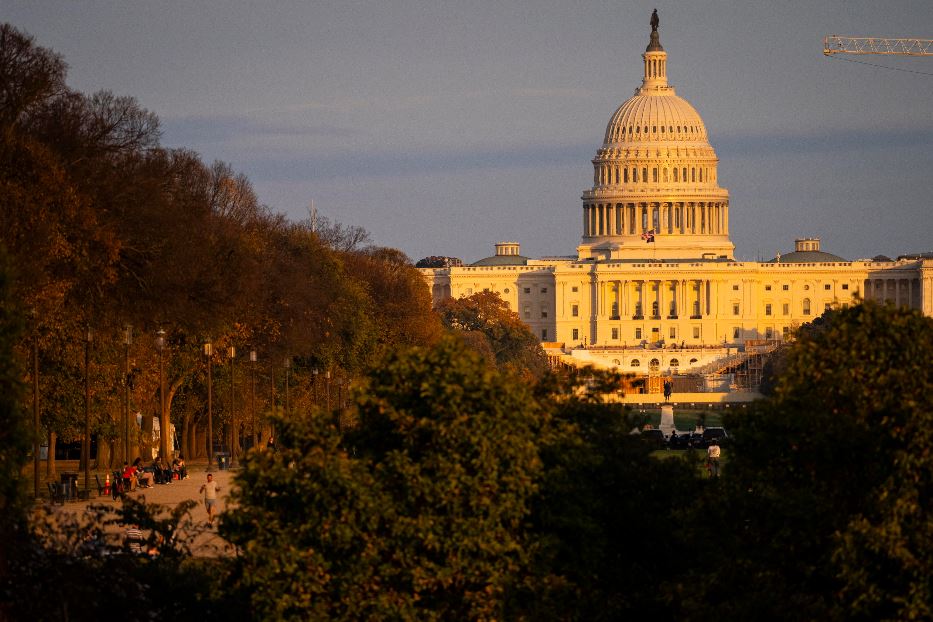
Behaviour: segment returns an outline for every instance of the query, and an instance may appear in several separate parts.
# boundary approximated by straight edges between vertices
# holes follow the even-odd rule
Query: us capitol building
[[[796,326],[814,319],[827,309],[862,299],[893,302],[933,316],[933,253],[887,258],[847,260],[822,250],[820,238],[796,239],[793,251],[765,262],[736,261],[729,233],[730,207],[728,190],[718,185],[718,159],[699,113],[667,83],[667,54],[661,45],[654,14],[649,45],[643,55],[643,84],[612,114],[593,162],[593,186],[582,194],[582,237],[575,257],[532,259],[521,255],[518,242],[495,243],[495,254],[470,265],[422,269],[435,303],[447,297],[461,297],[485,290],[496,291],[536,334],[551,357],[571,365],[590,364],[648,376],[690,374],[699,375],[736,368],[753,353],[767,351],[789,337]]]

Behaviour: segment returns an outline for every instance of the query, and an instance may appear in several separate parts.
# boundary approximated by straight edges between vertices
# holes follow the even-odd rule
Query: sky
[[[592,184],[592,163],[612,113],[640,84],[651,9],[658,8],[670,83],[701,114],[719,159],[719,184],[730,191],[730,232],[739,260],[767,259],[792,250],[795,237],[820,236],[824,249],[849,259],[933,250],[933,57],[823,56],[824,35],[933,38],[933,3],[928,0],[787,0],[780,2],[701,0],[664,4],[640,2],[423,0],[229,1],[94,1],[0,0],[0,18],[35,37],[37,43],[65,56],[70,87],[89,93],[101,90],[132,96],[161,119],[163,146],[193,149],[207,162],[222,159],[250,178],[262,203],[294,220],[307,219],[311,200],[322,217],[368,230],[375,244],[401,249],[413,260],[430,255],[456,256],[470,262],[492,254],[495,241],[518,241],[527,256],[573,255],[582,235],[582,192]]]

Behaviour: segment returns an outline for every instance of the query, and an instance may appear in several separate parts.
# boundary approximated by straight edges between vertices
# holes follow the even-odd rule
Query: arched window
[[[640,367],[640,361],[637,359],[633,359],[630,364],[631,367]]]
[[[617,367],[618,366],[620,365],[620,361],[617,359],[613,359],[612,364]]]
[[[649,371],[658,371],[660,366],[660,361],[655,358],[650,360],[649,365]]]
[[[670,360],[669,366],[672,368],[678,368],[679,366],[679,360],[675,358]]]
[[[802,310],[804,315],[810,315],[811,313],[811,303],[809,298],[804,298],[803,301],[802,306]]]
[[[652,172],[652,181],[655,183],[659,182],[658,181],[658,169],[657,167],[653,167]]]
[[[628,168],[627,167],[623,169],[624,181],[624,183],[628,183],[629,179],[629,177]]]
[[[679,174],[679,169],[675,167],[673,170],[673,179],[674,183],[679,181],[679,177],[678,172]]]

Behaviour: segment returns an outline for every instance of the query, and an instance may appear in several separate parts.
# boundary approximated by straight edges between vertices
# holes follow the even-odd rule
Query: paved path
[[[197,556],[213,556],[233,554],[232,547],[217,534],[217,522],[216,517],[212,528],[207,526],[207,515],[204,503],[203,494],[199,493],[200,486],[206,481],[206,465],[189,467],[189,478],[184,480],[174,480],[171,484],[154,485],[149,488],[139,488],[127,495],[132,498],[163,506],[171,510],[184,501],[196,501],[197,505],[191,511],[191,521],[181,529],[181,536],[190,539],[193,554]],[[119,508],[122,501],[114,501],[111,496],[93,497],[88,501],[67,502],[63,505],[49,505],[48,500],[40,501],[39,505],[50,507],[53,516],[69,519],[83,517],[89,505],[110,506],[115,509]],[[221,513],[227,509],[227,496],[230,490],[234,472],[227,470],[221,471],[215,470],[212,475],[219,485],[217,511]],[[118,529],[114,528],[110,533],[115,538],[119,537]]]

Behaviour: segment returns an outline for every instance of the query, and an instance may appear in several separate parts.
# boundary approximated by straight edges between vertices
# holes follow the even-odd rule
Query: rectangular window
[[[824,290],[829,290],[831,289],[831,285],[829,284],[824,284]]]
[[[783,315],[789,315],[789,303],[783,303],[782,308]]]
[[[619,329],[617,328],[612,328],[611,330],[612,340],[618,340],[619,338]]]
[[[789,285],[785,284],[781,286],[783,291],[788,291],[789,289]]]
[[[578,292],[578,288],[577,286],[573,286],[571,289],[572,292],[574,293]]]
[[[842,287],[843,290],[847,290],[849,289],[849,285],[847,284],[843,284]]]
[[[767,327],[766,329],[766,333],[765,335],[766,339],[773,339],[773,328],[771,327]]]
[[[643,167],[642,172],[642,179],[644,183],[648,183],[648,169],[647,167]]]
[[[694,327],[693,328],[693,338],[695,339],[699,339],[700,337],[700,327],[696,326]]]
[[[733,338],[735,339],[739,339],[741,335],[741,328],[737,327],[734,327],[733,332]]]
[[[677,331],[676,327],[670,327],[669,332],[669,338],[674,339],[676,339],[677,335]]]
[[[579,313],[579,310],[578,305],[575,304],[571,306],[571,313],[572,317],[578,317]]]
[[[765,287],[765,291],[770,291],[772,290],[772,286],[770,285],[766,285]]]
[[[548,290],[547,291],[547,287],[542,287],[540,291],[542,295],[543,294],[546,294]]]
[[[733,309],[733,315],[738,316],[740,313],[740,305],[737,303],[733,303],[732,307]]]
[[[658,181],[658,169],[659,168],[655,167],[652,170],[652,178],[653,182],[657,183]]]
[[[784,340],[787,340],[789,336],[789,327],[785,326],[783,327],[782,328],[782,336]]]
[[[735,284],[732,285],[732,290],[734,291],[738,291],[739,289],[739,285]]]
[[[523,290],[525,294],[530,294],[531,290],[531,288],[529,287],[525,287]]]
[[[547,330],[546,328],[541,330],[541,339],[542,341],[546,341],[547,339]]]
[[[640,328],[635,328],[635,339],[641,339],[642,337],[642,329]]]
[[[531,319],[531,313],[530,306],[526,305],[523,309],[524,318],[527,319]]]
[[[577,340],[579,339],[579,330],[575,328],[573,329],[572,330],[572,340],[576,341]]]
[[[770,304],[766,304],[765,307],[765,315],[769,316],[772,315],[772,305]]]
[[[541,306],[540,317],[545,320],[548,316],[548,311],[546,306]]]
[[[831,310],[832,306],[831,303],[825,303],[824,308],[825,311],[827,311]]]

